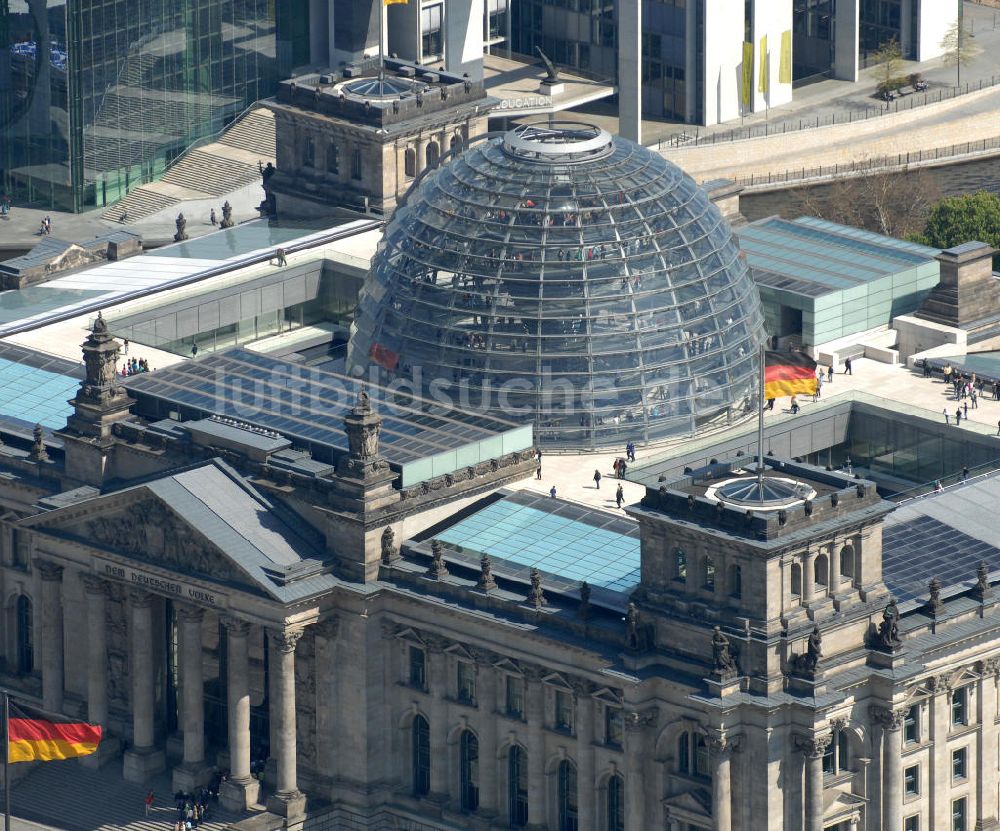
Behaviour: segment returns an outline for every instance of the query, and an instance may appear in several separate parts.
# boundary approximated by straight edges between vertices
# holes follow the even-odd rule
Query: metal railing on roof
[[[1000,471],[1000,459],[995,459],[991,461],[957,473],[942,477],[931,482],[924,483],[904,491],[899,492],[886,498],[897,504],[902,504],[929,495],[941,492],[956,486],[987,478]]]

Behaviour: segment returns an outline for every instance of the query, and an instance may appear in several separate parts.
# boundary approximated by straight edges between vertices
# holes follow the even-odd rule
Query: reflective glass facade
[[[275,5],[269,0],[0,0],[0,168],[3,188],[19,202],[66,210],[83,210],[112,203],[136,185],[154,179],[172,159],[200,137],[216,133],[253,101],[271,94],[277,77]]]
[[[352,373],[369,370],[404,381],[463,408],[479,408],[535,424],[537,441],[542,445],[588,448],[681,437],[715,425],[726,425],[751,411],[763,328],[760,302],[729,224],[695,181],[654,152],[596,129],[574,125],[565,129],[527,127],[477,145],[426,177],[397,210],[387,230],[360,299],[347,362]]]

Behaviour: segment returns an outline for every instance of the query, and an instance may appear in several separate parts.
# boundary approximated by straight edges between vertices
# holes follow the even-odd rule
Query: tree
[[[878,75],[880,79],[878,90],[880,94],[893,90],[897,90],[906,83],[905,79],[899,74],[902,61],[902,52],[897,40],[893,38],[888,41],[884,42],[873,55],[874,61],[880,68]]]
[[[914,240],[937,248],[946,249],[971,241],[984,242],[1000,250],[1000,196],[984,191],[942,199],[931,210],[923,234],[913,237]],[[1000,267],[1000,257],[994,257],[994,267]]]
[[[801,203],[795,210],[806,214],[890,236],[901,237],[919,232],[924,226],[932,205],[941,197],[933,178],[926,171],[918,169],[897,173],[873,170],[861,176],[838,179],[828,186],[815,187],[801,190]]]
[[[958,21],[951,26],[940,44],[943,50],[943,61],[946,66],[955,66],[957,71],[957,87],[961,82],[961,68],[969,63],[971,59],[982,53],[982,48],[975,43],[975,34],[966,27],[960,14]]]

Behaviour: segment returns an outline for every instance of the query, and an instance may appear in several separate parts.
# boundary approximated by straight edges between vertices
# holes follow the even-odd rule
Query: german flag
[[[10,763],[22,762],[63,760],[92,754],[96,751],[102,736],[102,727],[48,712],[18,703],[9,699],[8,740],[8,759]]]
[[[817,389],[816,362],[805,353],[797,352],[786,353],[767,351],[765,355],[765,367],[764,398],[768,399],[801,394],[815,395]]]

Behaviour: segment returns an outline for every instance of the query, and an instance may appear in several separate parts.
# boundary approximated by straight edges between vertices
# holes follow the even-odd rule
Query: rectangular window
[[[904,831],[919,831],[919,815],[914,815],[906,818],[904,821]]]
[[[555,723],[556,729],[563,730],[569,732],[573,731],[573,695],[568,692],[557,690],[555,694]]]
[[[963,687],[953,691],[952,698],[952,725],[956,726],[968,724],[968,687]]]
[[[442,15],[443,5],[439,4],[421,9],[421,42],[422,46],[421,59],[424,63],[442,56]]]
[[[919,766],[911,766],[904,769],[904,791],[907,796],[919,795]]]
[[[426,652],[421,648],[411,645],[409,648],[409,685],[422,690],[426,688]]]
[[[362,156],[360,148],[355,148],[352,153],[351,166],[351,174],[353,179],[358,180],[362,179]]]
[[[968,831],[967,826],[967,799],[964,797],[953,801],[953,824],[952,831]]]
[[[524,679],[514,676],[506,676],[506,711],[508,716],[521,719],[524,717]]]
[[[904,719],[904,743],[911,744],[919,742],[919,726],[918,717],[919,711],[917,705],[913,705],[908,710]]]
[[[330,143],[327,148],[327,157],[326,155],[327,169],[327,173],[335,174],[339,172],[338,149],[335,144]]]
[[[621,747],[623,743],[624,725],[622,710],[616,707],[605,706],[605,743],[611,745]]]
[[[475,665],[464,661],[460,661],[457,666],[457,696],[458,700],[466,703],[474,703],[476,699],[476,672]]]
[[[960,781],[967,778],[967,748],[961,748],[953,751],[952,756],[952,769],[953,781]]]

